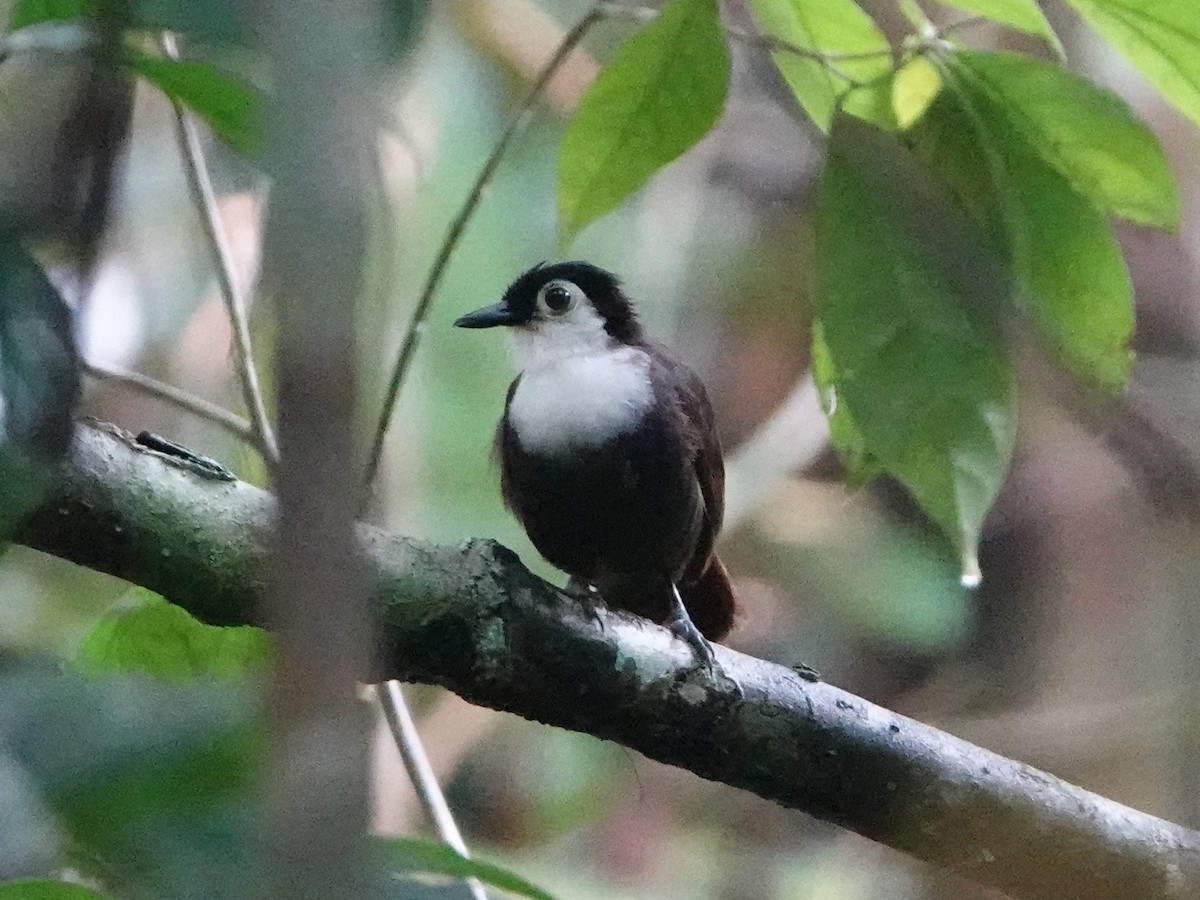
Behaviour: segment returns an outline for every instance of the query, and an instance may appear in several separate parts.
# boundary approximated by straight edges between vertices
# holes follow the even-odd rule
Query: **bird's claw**
[[[694,663],[690,670],[701,670],[715,681],[727,681],[734,686],[739,696],[743,695],[739,684],[726,674],[717,660],[712,646],[693,622],[684,605],[677,589],[674,589],[674,601],[672,609],[664,624],[675,635],[681,639],[691,647],[695,656]]]

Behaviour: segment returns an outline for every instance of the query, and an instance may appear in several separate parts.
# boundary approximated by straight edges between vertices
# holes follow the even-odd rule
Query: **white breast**
[[[630,347],[619,347],[552,360],[525,369],[508,408],[509,420],[523,448],[535,452],[550,453],[580,446],[594,446],[635,428],[653,399],[649,375],[650,359],[644,351]]]

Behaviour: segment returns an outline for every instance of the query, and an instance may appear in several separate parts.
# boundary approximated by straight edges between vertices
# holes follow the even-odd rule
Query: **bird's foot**
[[[704,636],[692,620],[683,603],[677,588],[672,584],[673,598],[672,609],[664,623],[671,632],[684,641],[692,648],[695,655],[693,669],[702,670],[713,679],[719,681],[724,680],[730,682],[740,695],[742,690],[735,680],[726,675],[716,658],[711,644]]]
[[[689,645],[694,650],[697,666],[712,672],[718,667],[711,644],[703,635],[695,625],[681,603],[671,614],[664,623],[670,631]]]

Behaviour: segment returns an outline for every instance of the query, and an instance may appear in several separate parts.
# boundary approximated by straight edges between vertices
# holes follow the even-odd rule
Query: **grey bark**
[[[739,687],[686,670],[691,652],[663,629],[625,614],[588,610],[527,571],[513,553],[489,540],[437,547],[361,525],[359,533],[385,652],[363,679],[395,678],[443,685],[476,703],[618,742],[649,756],[812,814],[918,858],[1018,896],[1043,900],[1148,900],[1200,897],[1200,834],[1126,807],[772,663],[718,647],[718,661]],[[111,429],[80,426],[57,494],[32,517],[19,536],[22,543],[146,586],[213,624],[261,623],[262,565],[274,511],[270,495],[244,484],[214,481],[134,444]]]

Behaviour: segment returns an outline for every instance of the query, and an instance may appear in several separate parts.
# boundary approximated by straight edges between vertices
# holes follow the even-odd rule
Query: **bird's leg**
[[[692,647],[697,657],[697,662],[711,673],[715,673],[719,668],[716,663],[712,646],[693,622],[684,604],[675,582],[671,580],[672,600],[671,610],[665,622],[666,627]]]

